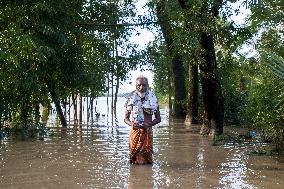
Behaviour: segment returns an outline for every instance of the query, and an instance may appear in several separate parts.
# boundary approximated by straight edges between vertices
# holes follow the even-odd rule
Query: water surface
[[[247,155],[252,151],[259,148],[261,144],[249,141],[241,144],[230,143],[222,146],[212,146],[212,138],[198,135],[198,125],[188,129],[179,120],[169,121],[166,109],[162,109],[162,122],[154,128],[154,146],[153,165],[129,165],[128,137],[129,129],[120,119],[116,125],[109,124],[109,118],[100,116],[97,121],[101,124],[84,125],[82,131],[70,129],[64,130],[53,128],[55,134],[41,140],[15,141],[7,139],[0,143],[0,188],[15,189],[48,188],[67,189],[116,188],[205,188],[267,188],[272,189],[283,188],[284,182],[284,159],[280,157],[258,156]]]

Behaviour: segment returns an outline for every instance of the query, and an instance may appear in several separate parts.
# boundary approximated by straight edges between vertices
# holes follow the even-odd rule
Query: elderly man
[[[126,124],[130,126],[130,135],[129,139],[130,147],[130,163],[135,164],[152,164],[153,140],[152,135],[152,126],[158,124],[161,120],[157,98],[153,92],[149,90],[148,79],[144,76],[140,75],[136,80],[136,89],[133,93],[128,99],[126,105],[125,116],[124,120]],[[152,119],[152,115],[154,115],[155,119]]]

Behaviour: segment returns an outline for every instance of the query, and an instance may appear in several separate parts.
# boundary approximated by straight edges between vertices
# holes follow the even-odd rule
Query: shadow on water
[[[213,146],[211,137],[203,137],[198,134],[199,126],[186,127],[181,120],[169,120],[166,109],[162,109],[162,122],[153,129],[153,139],[154,152],[153,157],[154,161],[153,165],[145,165],[141,166],[129,164],[129,158],[128,137],[129,129],[119,118],[117,126],[109,125],[106,117],[98,118],[97,123],[92,126],[84,124],[81,129],[66,128],[62,129],[55,127],[51,127],[53,134],[43,140],[31,141],[21,141],[5,140],[0,142],[0,188],[14,189],[19,188],[23,189],[38,188],[75,188],[128,188],[132,189],[147,188],[244,188],[282,188],[284,183],[284,161],[282,157],[257,156],[248,156],[249,152],[259,147],[258,144],[247,142],[238,144],[228,143],[222,146]]]

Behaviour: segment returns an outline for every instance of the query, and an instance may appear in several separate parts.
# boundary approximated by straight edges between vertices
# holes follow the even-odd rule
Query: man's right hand
[[[132,122],[132,128],[135,129],[139,129],[143,128],[143,123],[142,125],[138,123],[134,122]]]

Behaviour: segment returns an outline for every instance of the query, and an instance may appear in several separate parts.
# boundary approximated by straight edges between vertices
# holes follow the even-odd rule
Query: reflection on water
[[[211,138],[197,135],[198,126],[189,129],[177,120],[168,121],[166,109],[162,109],[163,122],[154,128],[154,164],[141,166],[129,164],[128,134],[129,130],[120,119],[118,126],[108,126],[106,117],[99,117],[96,124],[78,131],[72,129],[62,130],[53,127],[54,135],[43,140],[27,141],[15,141],[9,140],[1,141],[0,148],[0,188],[14,189],[19,188],[23,189],[40,188],[56,188],[60,189],[67,188],[81,188],[85,189],[94,188],[181,188],[275,188],[282,188],[284,183],[284,159],[279,157],[260,157],[247,155],[250,150],[256,147],[249,144],[228,144],[224,146],[212,146]]]

